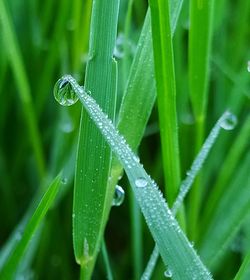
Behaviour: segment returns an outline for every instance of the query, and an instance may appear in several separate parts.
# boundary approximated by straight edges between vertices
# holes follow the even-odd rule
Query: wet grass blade
[[[110,199],[113,195],[113,191],[107,187],[110,173],[111,157],[111,151],[98,130],[93,124],[84,109],[82,110],[78,148],[77,155],[75,180],[73,210],[73,240],[75,257],[77,262],[81,267],[81,277],[84,279],[90,279],[97,255],[99,251],[108,215],[111,205]],[[85,84],[95,97],[112,120],[114,118],[116,99],[117,75],[116,63],[113,58],[113,53],[117,30],[117,24],[119,5],[119,1],[115,0],[96,1],[94,0],[92,8],[90,41],[89,52],[89,60],[87,64]]]
[[[199,153],[193,162],[191,168],[187,173],[187,177],[185,179],[181,184],[179,193],[173,205],[172,209],[173,215],[176,215],[181,206],[193,183],[198,173],[201,169],[207,157],[217,138],[221,129],[223,128],[222,125],[231,117],[231,113],[226,111],[217,122],[211,131],[209,135],[203,145]],[[150,279],[157,262],[159,255],[159,251],[157,246],[155,246],[142,277],[142,279]]]
[[[33,235],[41,223],[49,208],[54,201],[60,185],[61,179],[61,175],[58,175],[53,181],[44,195],[29,221],[25,227],[22,235],[17,238],[21,238],[7,259],[6,259],[0,272],[0,278],[8,280],[8,279],[12,279],[14,274],[29,243]],[[19,235],[21,234],[19,231]]]
[[[138,158],[132,151],[126,143],[125,139],[120,135],[112,124],[112,121],[108,119],[107,115],[102,111],[93,98],[84,91],[83,87],[79,86],[71,76],[64,76],[59,83],[69,83],[72,88],[79,98],[92,120],[100,131],[105,139],[108,143],[115,154],[123,165],[128,177],[136,198],[144,216],[155,241],[159,249],[164,262],[171,271],[173,279],[194,279],[192,278],[212,279],[211,275],[204,266],[175,219],[168,206],[162,194],[156,184],[145,171]],[[88,245],[85,241],[84,253],[88,258]]]

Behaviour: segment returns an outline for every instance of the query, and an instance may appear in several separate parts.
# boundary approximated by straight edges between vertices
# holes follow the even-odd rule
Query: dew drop
[[[118,185],[116,185],[114,196],[112,203],[112,206],[120,206],[123,202],[125,197],[125,193],[122,187]]]
[[[164,276],[167,278],[171,278],[172,276],[172,272],[169,268],[164,272]]]
[[[250,72],[250,59],[247,63],[247,71]]]
[[[65,106],[70,106],[74,104],[78,101],[78,97],[73,88],[68,78],[60,78],[56,83],[54,87],[54,96],[56,100],[60,105]]]
[[[237,124],[237,117],[233,114],[229,112],[228,111],[225,117],[220,124],[221,127],[226,130],[230,130],[234,129]]]
[[[68,183],[68,179],[65,177],[61,179],[61,183],[63,184],[67,184]]]
[[[141,177],[135,180],[135,184],[138,188],[142,188],[147,186],[148,184],[147,180],[145,178]]]

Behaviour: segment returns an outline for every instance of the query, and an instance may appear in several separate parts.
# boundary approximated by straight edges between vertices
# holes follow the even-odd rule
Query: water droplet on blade
[[[120,206],[123,202],[125,197],[125,193],[122,187],[118,185],[116,185],[114,196],[112,203],[112,206]]]
[[[250,72],[250,59],[247,63],[247,71]]]
[[[172,271],[169,269],[168,269],[164,272],[164,276],[167,278],[171,278],[172,276]]]
[[[61,183],[63,184],[67,184],[68,183],[68,179],[64,177],[64,178],[61,179]]]
[[[231,130],[234,129],[237,124],[237,117],[233,114],[229,112],[226,113],[228,114],[226,114],[224,119],[221,121],[220,125],[223,129],[227,130]]]
[[[148,184],[147,180],[145,178],[141,177],[135,180],[135,184],[138,188],[142,188],[147,186]]]
[[[65,106],[70,106],[74,104],[78,101],[78,97],[73,88],[70,82],[67,78],[60,78],[56,83],[54,87],[54,96],[56,100],[60,105]]]

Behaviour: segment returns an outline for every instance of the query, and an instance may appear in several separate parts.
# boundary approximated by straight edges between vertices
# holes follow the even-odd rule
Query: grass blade
[[[178,195],[173,205],[172,209],[173,215],[176,215],[182,204],[184,199],[189,191],[193,183],[195,178],[202,167],[206,159],[218,136],[220,131],[223,127],[223,125],[227,120],[231,118],[231,113],[225,112],[217,122],[211,131],[205,142],[202,147],[199,153],[192,164],[191,169],[187,172],[187,176],[180,186],[180,190]],[[143,274],[142,279],[149,279],[155,267],[159,255],[159,251],[157,246],[155,246],[153,251],[151,255],[146,268]]]
[[[90,278],[101,243],[109,211],[111,205],[110,200],[113,196],[113,191],[107,187],[108,179],[110,171],[111,159],[111,152],[109,147],[103,139],[100,133],[90,120],[86,112],[82,109],[76,167],[74,194],[73,215],[73,240],[75,256],[77,263],[81,265],[81,278],[88,279]],[[93,93],[93,95],[103,107],[105,112],[112,120],[114,117],[116,97],[117,75],[116,63],[113,58],[113,52],[116,38],[119,1],[115,0],[109,1],[97,1],[95,0],[92,7],[91,28],[89,52],[89,60],[87,64],[86,75],[86,85]]]
[[[176,99],[176,90],[174,65],[173,48],[171,36],[170,20],[169,5],[168,1],[160,1],[153,0],[149,1],[151,13],[151,23],[153,43],[155,72],[157,95],[159,118],[159,122],[161,141],[161,145],[163,161],[163,166],[165,182],[165,188],[169,204],[172,205],[178,192],[180,181],[180,173],[179,150],[177,126]]]
[[[196,122],[196,153],[199,149],[203,142],[205,125],[204,123],[205,119],[208,95],[209,62],[211,46],[212,28],[212,21],[214,1],[202,1],[190,0],[190,20],[189,43],[189,78],[190,98]],[[198,180],[191,192],[190,199],[191,200],[189,212],[189,229],[191,238],[195,240],[198,231],[197,222],[201,199],[201,191],[200,184]]]
[[[61,179],[61,175],[58,175],[53,181],[44,195],[28,223],[27,224],[24,229],[24,231],[20,240],[15,247],[13,251],[9,257],[4,264],[0,273],[0,279],[12,279],[13,276],[26,249],[28,245],[30,240],[38,227],[41,223],[44,217],[52,203],[53,203],[60,185]]]
[[[206,228],[208,221],[210,221],[217,204],[220,203],[220,199],[225,192],[228,187],[232,174],[234,174],[234,170],[236,169],[244,150],[246,149],[249,143],[248,137],[250,134],[250,115],[246,120],[237,137],[230,149],[229,153],[224,161],[218,180],[216,181],[212,191],[208,197],[206,206],[204,211],[203,218],[206,223],[207,224],[203,224],[202,228]]]
[[[42,147],[40,133],[39,135],[38,125],[32,102],[31,93],[27,76],[21,54],[12,24],[10,15],[4,0],[0,2],[0,16],[1,24],[3,28],[4,40],[8,54],[8,58],[10,62],[17,85],[19,94],[23,109],[23,112],[30,136],[29,138],[33,149],[37,164],[38,172],[41,178],[42,178],[45,173],[45,164]]]
[[[250,179],[249,173],[250,157],[249,151],[244,158],[240,167],[236,171],[236,175],[231,183],[227,187],[227,191],[223,193],[223,195],[213,215],[212,219],[207,226],[207,231],[203,233],[199,251],[205,263],[214,270],[217,268],[225,252],[233,238],[238,231],[242,223],[249,213],[250,209],[249,207],[250,199],[249,195]]]
[[[235,277],[234,280],[245,280],[249,278],[250,272],[250,251],[245,257],[243,262],[241,266],[240,267],[240,268]]]
[[[173,275],[173,279],[192,279],[195,277],[202,277],[202,279],[211,279],[211,276],[201,261],[177,223],[156,184],[146,172],[135,155],[126,143],[125,139],[119,135],[112,122],[102,111],[93,98],[88,95],[76,82],[71,76],[64,76],[56,85],[60,95],[61,85],[67,83],[77,95],[97,127],[99,128],[101,133],[123,165],[128,177],[136,198],[144,215],[153,237],[158,245],[162,257],[164,262],[171,270]],[[87,246],[85,252],[88,257]]]

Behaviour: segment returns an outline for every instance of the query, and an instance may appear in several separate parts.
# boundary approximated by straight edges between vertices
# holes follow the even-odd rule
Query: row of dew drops
[[[65,106],[70,106],[76,103],[79,99],[78,92],[73,88],[72,84],[75,80],[71,76],[67,75],[57,81],[54,88],[54,95],[55,99],[60,105]],[[237,120],[236,116],[229,112],[228,112],[225,118],[221,121],[220,125],[223,129],[227,130],[231,130],[237,125]],[[114,206],[119,206],[124,202],[125,193],[122,187],[116,184],[115,192],[112,204]],[[144,178],[140,177],[135,180],[135,184],[137,188],[143,188],[147,187],[148,181]],[[170,269],[167,269],[164,273],[164,277],[170,278],[172,277],[172,273]],[[249,72],[250,70],[250,62],[249,64]],[[80,88],[84,91],[83,87]]]
[[[78,95],[77,94],[72,86],[71,82],[74,81],[72,77],[68,75],[67,75],[57,81],[54,88],[54,95],[55,99],[60,105],[65,106],[70,106],[76,103],[79,99]],[[119,206],[123,203],[125,195],[125,193],[122,187],[118,185],[116,185],[114,197],[112,204],[114,206]],[[136,179],[135,184],[138,188],[142,188],[147,186],[148,182],[143,178],[140,178]]]

